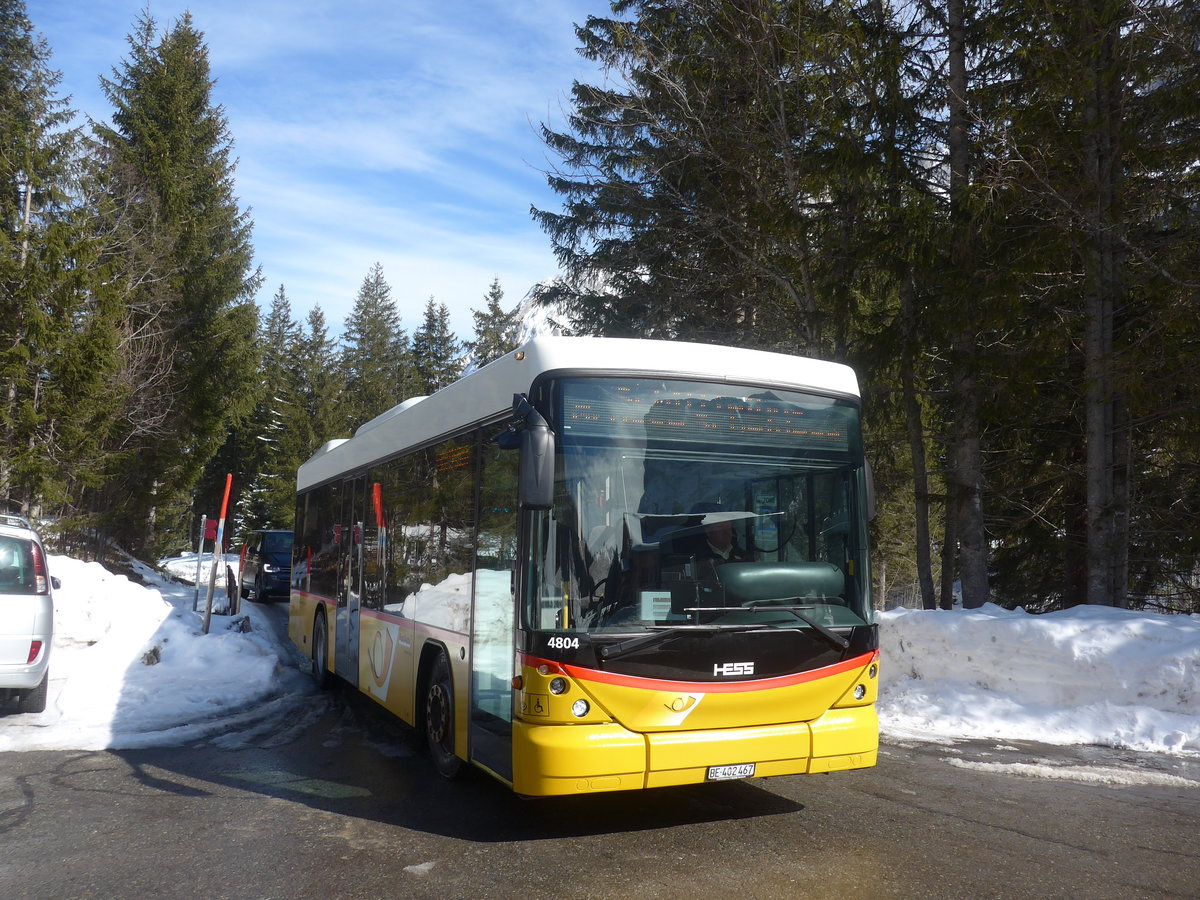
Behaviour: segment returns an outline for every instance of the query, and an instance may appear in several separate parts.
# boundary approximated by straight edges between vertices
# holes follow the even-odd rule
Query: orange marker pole
[[[224,493],[219,516],[216,539],[213,554],[213,559],[207,596],[205,612],[203,623],[203,632],[207,634],[209,629],[217,568],[218,562],[217,557],[218,551],[223,551],[224,530],[229,498],[231,490],[232,476],[230,472],[226,478]]]

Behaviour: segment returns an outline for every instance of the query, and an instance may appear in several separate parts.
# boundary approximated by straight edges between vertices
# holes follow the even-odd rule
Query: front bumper
[[[638,789],[706,782],[709,766],[755,763],[755,777],[825,772],[874,766],[878,748],[878,721],[874,705],[832,709],[813,721],[708,730],[635,733],[616,723],[585,725],[538,725],[517,719],[513,724],[514,790],[522,795],[541,796]]]

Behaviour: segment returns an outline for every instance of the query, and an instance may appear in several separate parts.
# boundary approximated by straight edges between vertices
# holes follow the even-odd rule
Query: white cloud
[[[339,328],[369,267],[380,261],[406,323],[416,320],[430,294],[451,309],[453,327],[461,336],[469,336],[472,325],[470,310],[484,306],[483,297],[493,278],[499,277],[509,302],[515,303],[533,284],[555,270],[548,244],[526,215],[501,228],[473,210],[432,205],[416,211],[375,200],[365,194],[333,184],[280,184],[243,175],[239,181],[243,201],[254,206],[256,243],[266,279],[260,300],[264,305],[282,281],[298,316],[319,302],[333,328]]]
[[[597,78],[592,65],[578,56],[572,23],[608,11],[607,0],[549,0],[533,5],[494,0],[442,0],[438,3],[367,0],[214,0],[156,3],[150,9],[162,31],[190,8],[194,24],[205,34],[215,85],[213,99],[224,107],[235,143],[239,202],[253,208],[255,254],[264,274],[263,306],[283,282],[298,317],[320,302],[333,329],[339,329],[368,268],[379,260],[410,325],[430,295],[449,306],[456,331],[469,337],[471,308],[478,305],[496,276],[514,304],[532,285],[557,271],[548,239],[530,220],[529,206],[553,207],[558,201],[544,184],[545,154],[536,130],[542,120],[557,122],[574,77]],[[41,0],[30,14],[54,50],[53,64],[64,71],[63,91],[76,94],[76,107],[100,121],[111,114],[95,82],[127,56],[126,40],[146,0]]]

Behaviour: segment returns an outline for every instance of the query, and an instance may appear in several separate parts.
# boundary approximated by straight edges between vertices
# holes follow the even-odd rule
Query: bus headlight
[[[579,699],[574,702],[571,709],[574,716],[581,718],[587,715],[590,709],[590,707],[587,701],[583,699]]]
[[[865,697],[866,691],[866,687],[862,684],[858,684],[855,688],[853,694],[855,700],[861,700]]]
[[[564,694],[568,689],[568,683],[566,679],[561,677],[554,677],[549,683],[549,689],[552,694],[559,695]]]

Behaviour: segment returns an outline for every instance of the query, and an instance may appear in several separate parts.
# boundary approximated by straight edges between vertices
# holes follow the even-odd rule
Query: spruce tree
[[[875,4],[779,3],[774,0],[621,0],[612,5],[613,18],[591,17],[578,31],[584,56],[604,65],[608,78],[603,87],[576,83],[572,90],[573,110],[567,131],[542,130],[546,144],[562,160],[549,182],[565,201],[562,213],[535,210],[535,218],[549,234],[569,279],[543,292],[545,301],[560,303],[582,324],[605,334],[696,338],[721,343],[805,350],[845,358],[860,292],[868,218],[879,192],[871,146],[858,139],[862,133],[885,131],[873,92],[864,95],[864,83],[888,74],[892,60],[872,58],[860,32],[878,16]]]
[[[341,361],[345,378],[343,410],[345,426],[352,430],[406,399],[413,384],[410,365],[407,333],[401,326],[400,315],[391,295],[391,288],[385,278],[381,264],[376,263],[364,278],[351,312],[345,323]]]
[[[310,311],[299,336],[295,356],[296,360],[299,410],[292,422],[292,434],[300,462],[309,458],[320,446],[333,439],[349,436],[350,428],[340,403],[344,382],[336,340],[330,338],[323,311],[318,304]]]
[[[302,409],[297,355],[300,339],[299,325],[294,321],[284,286],[280,285],[258,331],[257,341],[259,365],[254,408],[244,422],[231,430],[225,444],[210,462],[200,482],[193,514],[212,513],[208,508],[212,496],[220,494],[226,472],[235,475],[228,532],[236,536],[253,529],[290,527],[294,511],[295,470],[303,458],[295,428]]]
[[[1175,500],[1195,481],[1185,446],[1197,455],[1200,426],[1193,397],[1200,369],[1190,348],[1198,335],[1194,310],[1200,221],[1195,214],[1198,184],[1195,161],[1200,151],[1200,62],[1189,45],[1200,27],[1200,9],[1169,2],[1061,5],[1046,17],[1036,5],[1012,4],[1008,31],[1021,51],[1005,58],[1005,80],[996,91],[1005,140],[1009,228],[1004,236],[1022,292],[1022,316],[1039,326],[1036,339],[1021,347],[1023,362],[1034,363],[1039,383],[1025,388],[1023,414],[1036,411],[1046,424],[1013,436],[1010,464],[997,477],[996,493],[1010,504],[998,531],[1002,577],[1009,597],[1036,592],[1055,604],[1175,603],[1196,590],[1187,588],[1196,558],[1196,512]]]
[[[105,466],[104,439],[112,431],[120,393],[116,386],[118,327],[123,312],[94,274],[96,242],[80,179],[83,148],[66,101],[55,96],[61,75],[49,67],[50,51],[44,40],[35,35],[22,1],[0,0],[0,199],[0,509],[17,509],[26,513],[52,512],[65,522],[77,509],[74,500],[85,487],[96,484]]]
[[[265,471],[268,479],[266,504],[270,522],[277,527],[290,527],[294,514],[296,468],[311,455],[304,434],[295,427],[305,414],[305,394],[303,389],[301,360],[302,334],[299,323],[292,318],[291,308],[283,286],[277,291],[264,330],[264,350],[263,381],[273,415],[279,423]]]
[[[232,141],[223,109],[213,103],[207,46],[188,13],[158,38],[154,20],[146,13],[129,37],[129,56],[102,85],[114,109],[112,127],[97,126],[97,134],[105,152],[110,188],[144,211],[143,220],[154,221],[167,258],[130,296],[136,324],[161,333],[161,361],[166,367],[154,392],[160,408],[169,412],[172,427],[145,438],[118,474],[129,505],[114,522],[117,532],[136,549],[156,549],[184,530],[183,514],[202,469],[237,423],[251,410],[254,401],[256,309],[251,299],[260,279],[252,265],[251,224],[248,214],[240,210],[233,189]]]
[[[432,296],[427,301],[421,326],[413,333],[412,356],[419,391],[426,395],[434,392],[456,380],[462,373],[462,347],[449,325],[449,311],[445,304],[437,304]]]
[[[464,346],[469,355],[471,367],[479,368],[504,355],[516,347],[520,330],[519,306],[506,311],[501,304],[504,295],[498,278],[493,281],[485,298],[487,306],[482,310],[472,310],[475,333],[474,341],[465,342]]]

